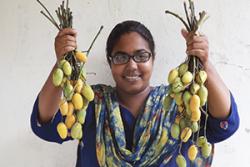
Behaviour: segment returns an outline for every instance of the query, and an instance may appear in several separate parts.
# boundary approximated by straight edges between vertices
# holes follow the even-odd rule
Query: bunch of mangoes
[[[52,78],[53,84],[57,87],[61,87],[63,91],[63,96],[60,101],[59,106],[60,111],[63,118],[61,122],[57,126],[57,131],[60,137],[64,139],[71,136],[74,139],[80,140],[82,137],[82,126],[85,122],[86,110],[88,103],[94,99],[94,93],[91,87],[87,84],[86,79],[86,74],[82,68],[87,60],[87,56],[83,52],[79,51],[74,51],[71,58],[80,66],[73,66],[69,61],[64,58],[58,62],[57,68],[53,71],[53,80]],[[79,76],[73,78],[74,70],[80,71]]]
[[[179,140],[184,143],[190,140],[193,134],[200,130],[200,120],[202,111],[205,112],[203,108],[206,104],[208,96],[208,91],[205,85],[205,81],[207,80],[207,74],[204,70],[196,68],[194,71],[189,70],[189,63],[190,62],[186,61],[179,66],[171,70],[168,76],[168,81],[170,85],[169,93],[164,100],[164,107],[166,111],[169,110],[172,101],[174,100],[176,105],[176,109],[178,110],[177,115],[174,122],[171,127],[171,135],[174,139]],[[194,141],[188,150],[188,154],[189,160],[194,161],[198,153],[199,147],[201,148],[202,154],[206,159],[210,155],[211,151],[211,145],[203,135],[204,140],[202,144],[198,144]],[[185,166],[186,162],[185,158],[181,154],[176,158],[176,163],[180,166]]]

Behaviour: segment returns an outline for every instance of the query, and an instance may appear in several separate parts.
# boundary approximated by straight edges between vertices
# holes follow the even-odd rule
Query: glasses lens
[[[117,53],[113,56],[112,57],[113,63],[116,64],[123,64],[127,63],[129,59],[129,55],[128,55],[124,53]]]
[[[150,59],[151,53],[147,52],[138,52],[140,53],[136,53],[134,56],[134,60],[138,63],[140,63],[148,61]]]

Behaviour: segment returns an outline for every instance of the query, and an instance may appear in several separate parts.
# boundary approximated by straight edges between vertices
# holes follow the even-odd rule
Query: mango
[[[200,89],[200,85],[194,82],[191,86],[190,91],[193,95],[197,94],[198,90]]]
[[[191,124],[191,128],[193,133],[197,132],[199,130],[199,126],[198,122],[192,122]]]
[[[190,100],[190,108],[191,112],[194,112],[198,110],[200,106],[200,97],[197,95],[193,95]]]
[[[84,53],[80,51],[76,51],[75,54],[76,59],[80,62],[86,63],[87,61],[87,55]]]
[[[72,72],[72,68],[69,62],[67,61],[65,61],[62,68],[65,75],[70,76]]]
[[[80,79],[78,79],[75,85],[75,90],[77,93],[81,93],[81,91],[83,87],[83,81]]]
[[[68,133],[66,125],[62,122],[61,122],[59,123],[58,123],[57,127],[57,131],[59,135],[61,138],[61,139],[65,139],[67,136],[67,131]]]
[[[192,80],[193,78],[193,74],[189,71],[187,71],[187,73],[186,71],[182,77],[182,81],[184,84],[185,85],[189,84]]]
[[[193,145],[190,146],[188,150],[188,158],[192,161],[194,161],[196,158],[198,151],[197,147],[193,144]]]
[[[89,101],[92,101],[94,98],[94,93],[90,85],[86,84],[83,86],[83,87],[81,92],[84,97]]]
[[[65,124],[68,129],[70,129],[72,127],[76,120],[75,115],[71,114],[73,115],[67,115],[65,120]]]
[[[179,139],[180,131],[180,126],[178,124],[174,123],[173,125],[172,123],[171,130],[171,136],[175,139]]]
[[[203,144],[201,148],[202,155],[204,158],[208,158],[210,156],[212,149],[212,145],[208,142],[207,142]]]
[[[204,106],[206,104],[208,96],[208,92],[207,88],[203,85],[202,84],[198,92],[198,96],[200,97],[200,106]]]
[[[204,84],[207,79],[207,73],[203,70],[202,70],[197,73],[199,74],[196,74],[196,82],[198,82],[200,84]]]
[[[63,90],[64,96],[65,96],[67,100],[71,100],[74,92],[73,89],[74,91],[72,84],[71,86],[70,82],[67,82]]]
[[[187,63],[183,63],[179,66],[178,70],[179,76],[183,76],[188,70],[188,64]]]
[[[170,108],[172,103],[172,97],[171,99],[170,95],[166,96],[165,97],[163,103],[163,108],[166,110],[164,111],[169,111]]]
[[[86,115],[86,110],[82,109],[81,110],[77,112],[77,120],[79,123],[84,124]]]
[[[63,59],[61,60],[60,60],[58,65],[60,66],[58,67],[62,69],[64,64],[67,60]]]
[[[63,78],[63,72],[60,68],[56,68],[53,73],[52,77],[52,81],[55,87],[56,86],[60,86],[61,82],[62,84]]]
[[[71,130],[71,134],[70,132],[72,138],[74,139],[78,139],[81,134],[82,129],[82,125],[78,122],[77,122],[72,126]]]
[[[67,101],[66,101],[62,99],[61,99],[59,103],[59,108],[62,116],[63,116],[67,115],[68,111],[68,105]]]
[[[74,111],[74,107],[72,102],[68,102],[68,111],[67,116],[72,115]]]
[[[185,91],[183,95],[183,100],[185,105],[189,105],[190,100],[192,96],[190,92],[189,91]]]
[[[200,109],[196,109],[195,111],[192,111],[191,116],[191,121],[192,121],[196,122],[200,120],[201,114],[201,113]]]
[[[178,77],[177,77],[172,85],[171,89],[174,93],[178,93],[184,90],[185,87],[184,87],[183,83],[182,83],[180,78]]]
[[[184,142],[184,143],[188,141],[188,140],[191,136],[192,134],[192,130],[188,127],[186,127],[182,130],[181,135],[181,141]]]
[[[205,136],[199,136],[198,140],[197,141],[197,145],[198,147],[202,147],[206,142],[207,144],[207,138],[206,140]]]
[[[179,167],[186,167],[187,165],[185,158],[183,155],[179,154],[176,158],[176,163],[178,166]]]
[[[177,105],[182,105],[183,104],[183,100],[182,97],[183,93],[182,92],[178,92],[180,93],[175,94],[174,98]]]
[[[169,74],[168,76],[168,80],[169,84],[173,84],[175,80],[178,76],[178,70],[176,69],[172,69]]]
[[[76,93],[75,93],[72,98],[72,102],[74,106],[75,109],[78,110],[82,109],[83,107],[83,99],[81,95],[82,94]]]

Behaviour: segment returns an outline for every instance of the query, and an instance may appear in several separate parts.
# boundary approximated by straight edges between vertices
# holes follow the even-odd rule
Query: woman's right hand
[[[77,48],[77,44],[76,39],[77,34],[76,30],[75,30],[71,28],[67,28],[60,30],[57,35],[55,39],[55,44],[54,42],[56,55],[57,56],[57,60],[58,60],[62,59],[65,54],[76,49]]]

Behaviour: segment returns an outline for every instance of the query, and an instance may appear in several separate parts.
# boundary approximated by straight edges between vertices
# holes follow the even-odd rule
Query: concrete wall
[[[46,79],[55,61],[54,47],[54,38],[57,31],[39,12],[41,8],[36,1],[20,0],[1,0],[0,11],[0,69],[1,73],[0,84],[0,98],[1,110],[0,129],[1,133],[0,140],[0,167],[36,167],[75,166],[77,142],[73,141],[60,145],[43,141],[32,133],[29,120],[34,100]],[[97,73],[88,75],[88,80],[90,84],[99,83],[113,84],[109,68],[105,60],[105,43],[108,35],[114,25],[119,22],[128,19],[133,19],[141,21],[151,30],[156,42],[156,50],[157,54],[152,81],[152,85],[165,83],[167,75],[170,69],[180,64],[185,58],[185,43],[180,34],[180,29],[184,26],[174,18],[164,14],[165,8],[184,14],[181,1],[159,0],[88,0],[75,0],[70,2],[74,17],[74,27],[79,31],[78,44],[79,48],[83,50],[87,48],[100,26],[104,24],[104,29],[97,41],[91,53],[87,67],[87,71]],[[250,40],[249,36],[250,26],[250,0],[245,0],[198,0],[197,5],[197,10],[206,10],[211,16],[201,31],[208,36],[210,43],[210,58],[227,85],[233,93],[236,99],[241,119],[240,127],[236,134],[224,142],[217,144],[213,166],[217,167],[228,166],[226,167],[249,166],[250,162],[249,146],[250,136],[249,110],[250,76]],[[61,1],[42,0],[52,12],[57,8]]]

